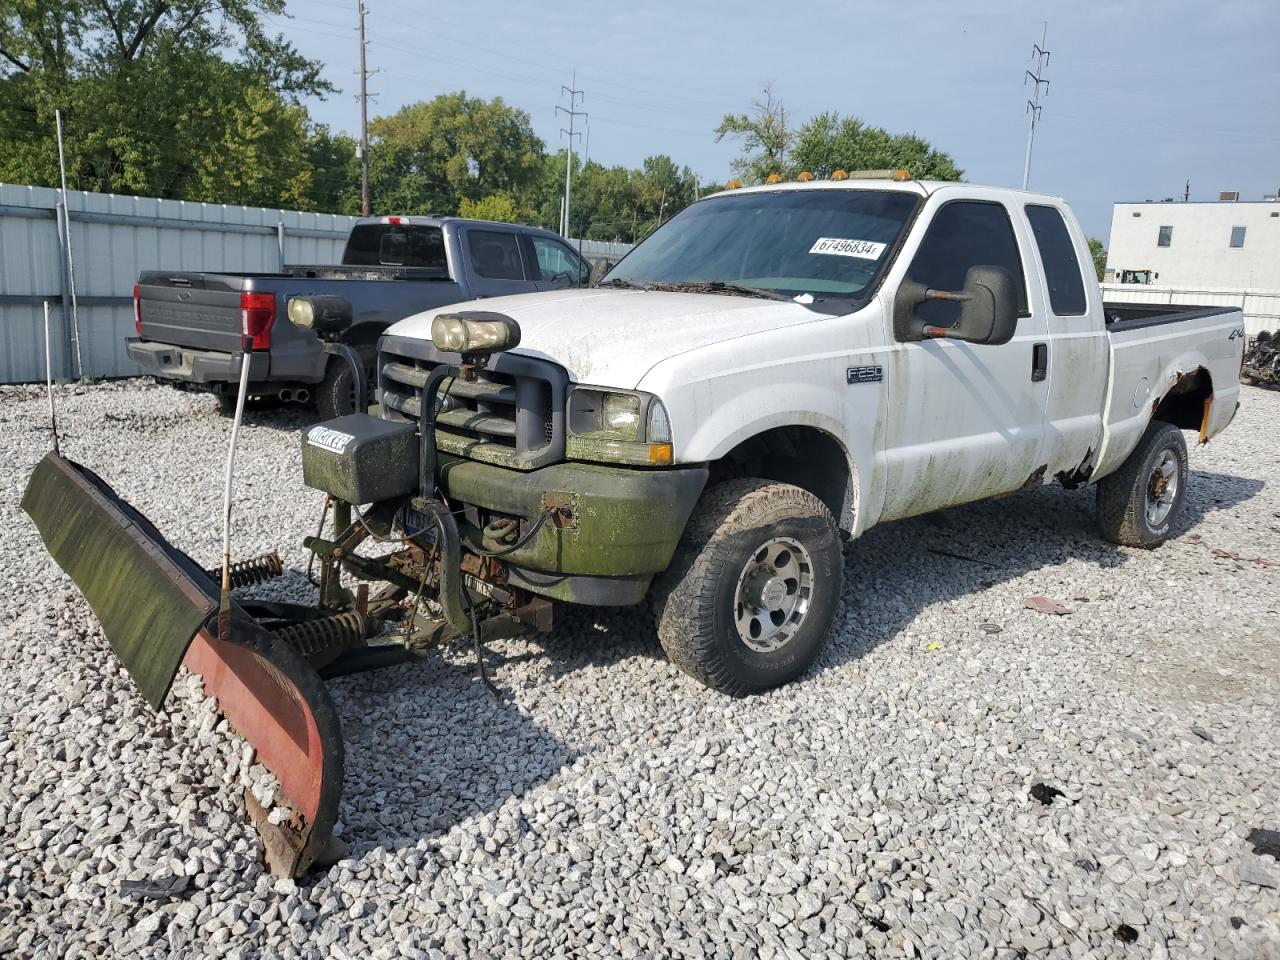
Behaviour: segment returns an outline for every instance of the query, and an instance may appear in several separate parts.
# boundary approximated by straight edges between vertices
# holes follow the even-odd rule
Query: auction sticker
[[[854,239],[836,238],[819,238],[813,245],[809,252],[815,254],[842,256],[873,260],[879,259],[886,247],[886,243]]]

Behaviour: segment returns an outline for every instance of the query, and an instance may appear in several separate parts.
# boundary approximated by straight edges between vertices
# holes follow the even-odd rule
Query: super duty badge
[[[878,382],[883,380],[883,369],[881,365],[851,367],[847,368],[847,384]]]

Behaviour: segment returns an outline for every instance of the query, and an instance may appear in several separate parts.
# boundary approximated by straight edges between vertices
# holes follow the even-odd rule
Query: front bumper
[[[460,527],[464,540],[490,551],[505,549],[506,543],[484,537],[483,528],[495,515],[533,521],[549,509],[556,510],[529,543],[505,556],[510,583],[555,599],[595,605],[624,605],[641,600],[654,574],[667,568],[708,475],[707,467],[699,466],[650,470],[566,462],[527,472],[441,455],[441,486],[455,506],[463,506]]]
[[[143,373],[167,380],[179,381],[205,386],[216,384],[237,382],[239,378],[238,354],[194,349],[131,337],[126,340],[127,355],[142,368]],[[266,381],[270,367],[268,355],[264,352],[249,353],[251,382]]]

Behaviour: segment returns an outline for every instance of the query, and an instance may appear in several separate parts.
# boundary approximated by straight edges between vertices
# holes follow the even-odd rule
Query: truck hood
[[[575,382],[634,389],[648,370],[662,361],[691,350],[743,336],[823,319],[824,315],[797,303],[717,294],[591,289],[536,293],[486,299],[464,305],[468,309],[500,312],[518,321],[522,340],[513,353],[545,358],[562,365]],[[431,322],[439,314],[459,311],[459,304],[410,316],[389,327],[386,334],[430,341]]]

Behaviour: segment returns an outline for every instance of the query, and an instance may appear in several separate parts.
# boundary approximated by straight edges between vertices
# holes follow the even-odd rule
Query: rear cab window
[[[1058,316],[1079,316],[1087,313],[1087,300],[1081,268],[1068,228],[1059,210],[1051,206],[1041,205],[1026,205],[1025,211],[1033,233],[1045,274],[1052,312]]]
[[[358,224],[351,231],[343,257],[343,264],[355,266],[393,266],[434,269],[447,276],[448,270],[443,233],[440,227],[424,224],[394,224],[378,222]]]
[[[472,229],[467,232],[468,251],[474,272],[479,276],[488,279],[521,281],[526,279],[519,247],[519,237],[515,232]]]
[[[956,200],[946,204],[937,211],[907,273],[910,280],[938,290],[957,291],[962,290],[968,269],[975,266],[995,266],[1007,270],[1013,278],[1018,294],[1019,316],[1029,316],[1026,281],[1019,247],[1007,209],[999,202],[982,200]],[[917,307],[917,316],[926,323],[950,327],[958,319],[960,304],[954,301],[929,300]]]

